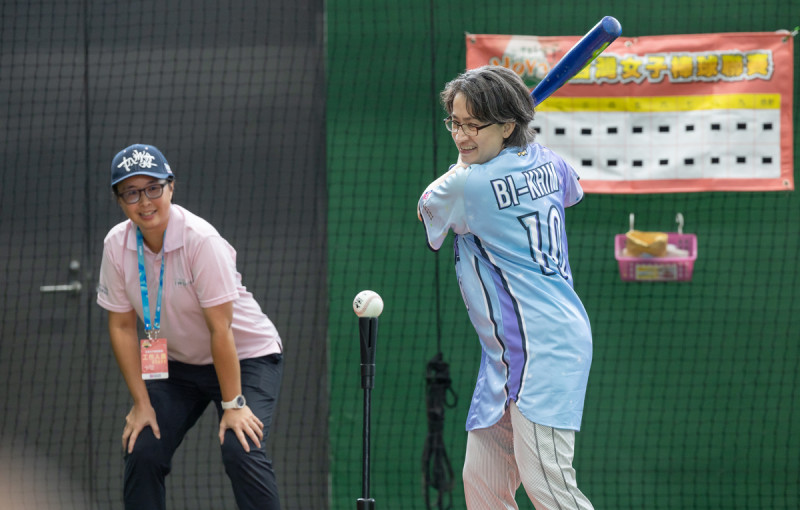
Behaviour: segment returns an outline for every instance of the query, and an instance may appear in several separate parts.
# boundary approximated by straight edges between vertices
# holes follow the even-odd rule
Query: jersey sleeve
[[[563,204],[565,208],[572,206],[578,203],[583,199],[584,193],[579,182],[579,177],[577,173],[568,163],[561,159],[560,163],[563,170],[564,180],[564,202]]]
[[[463,191],[465,182],[470,172],[471,167],[466,168],[458,166],[453,168],[444,175],[429,185],[418,201],[418,211],[425,228],[428,246],[435,251],[439,250],[451,228],[457,235],[469,232],[465,213]]]

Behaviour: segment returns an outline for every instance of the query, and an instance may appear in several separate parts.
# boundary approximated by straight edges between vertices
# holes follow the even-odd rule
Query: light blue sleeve
[[[439,250],[450,229],[457,234],[469,233],[464,207],[464,199],[463,194],[464,184],[472,168],[456,167],[446,174],[430,184],[418,202],[418,210],[426,231],[428,246],[433,250]]]
[[[564,170],[565,186],[564,201],[563,205],[565,208],[570,207],[578,203],[583,199],[584,193],[579,182],[579,177],[576,171],[567,163],[562,158],[561,163]]]

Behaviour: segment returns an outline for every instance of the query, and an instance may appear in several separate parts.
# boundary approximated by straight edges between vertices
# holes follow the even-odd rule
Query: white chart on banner
[[[780,111],[776,109],[726,109],[664,112],[623,112],[589,111],[568,112],[546,111],[537,113],[533,124],[538,132],[537,140],[561,155],[576,169],[582,179],[616,181],[693,179],[776,178],[781,175],[780,146]]]

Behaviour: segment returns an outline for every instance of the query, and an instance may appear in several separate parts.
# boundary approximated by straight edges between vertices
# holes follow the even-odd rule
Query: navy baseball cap
[[[161,179],[174,180],[174,175],[166,159],[160,151],[152,145],[134,144],[120,151],[113,159],[111,167],[111,185],[112,187],[121,181],[129,177],[137,175],[146,175]]]

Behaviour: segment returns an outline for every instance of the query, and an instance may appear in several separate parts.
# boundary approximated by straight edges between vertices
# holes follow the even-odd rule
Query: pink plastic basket
[[[687,281],[691,280],[695,261],[697,257],[697,242],[696,235],[670,232],[668,236],[668,243],[676,246],[681,249],[689,252],[688,257],[631,257],[623,255],[626,244],[626,234],[619,234],[615,235],[615,257],[618,263],[621,279],[625,281]]]

